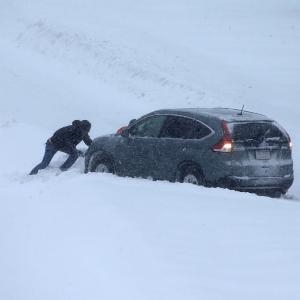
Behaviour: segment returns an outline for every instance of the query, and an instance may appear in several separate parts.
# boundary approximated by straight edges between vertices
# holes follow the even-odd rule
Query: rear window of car
[[[286,133],[282,130],[280,128],[276,123],[272,122],[245,122],[241,123],[235,123],[231,124],[231,128],[233,140],[237,142],[241,142],[250,144],[254,144],[261,143],[264,141],[269,144],[286,143],[288,142],[288,137]]]

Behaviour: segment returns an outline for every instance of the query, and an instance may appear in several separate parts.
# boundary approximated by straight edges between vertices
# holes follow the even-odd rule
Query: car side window
[[[195,120],[188,118],[176,116],[169,116],[165,123],[164,127],[160,136],[160,137],[165,138],[191,139],[200,139],[210,134],[211,130],[206,126]]]
[[[129,129],[130,136],[137,137],[158,137],[160,134],[161,129],[164,122],[166,118],[166,116],[162,115],[154,115],[156,116],[151,116],[144,119],[139,122]]]
[[[193,138],[196,139],[201,139],[211,134],[211,129],[210,129],[205,125],[199,122],[195,121],[194,122],[194,127]]]
[[[160,136],[160,137],[167,138],[171,138],[188,139],[192,138],[193,134],[193,126],[194,124],[192,119],[185,118],[183,117],[173,116],[169,116],[167,120]]]

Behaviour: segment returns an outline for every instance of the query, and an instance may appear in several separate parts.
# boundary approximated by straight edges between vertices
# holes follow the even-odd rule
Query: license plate
[[[271,157],[270,150],[257,150],[256,153],[256,159],[261,160],[269,160]]]

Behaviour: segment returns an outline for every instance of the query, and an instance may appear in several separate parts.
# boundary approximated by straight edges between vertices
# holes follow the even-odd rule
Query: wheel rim
[[[95,172],[104,173],[109,173],[109,168],[103,163],[101,163],[96,167]]]
[[[199,182],[196,176],[192,174],[188,174],[183,178],[183,182],[186,183],[197,184],[198,186]]]

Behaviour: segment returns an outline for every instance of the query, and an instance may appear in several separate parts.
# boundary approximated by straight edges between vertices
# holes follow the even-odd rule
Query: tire
[[[177,176],[177,181],[181,182],[182,183],[189,183],[197,185],[204,185],[205,182],[204,177],[202,173],[198,167],[193,165],[186,165],[188,166],[183,166],[179,171],[178,175]]]
[[[114,168],[113,161],[101,153],[96,153],[95,155],[94,153],[90,159],[88,171],[90,172],[105,173],[115,173]]]
[[[272,198],[281,198],[284,194],[285,193],[281,190],[276,189],[274,190],[269,190],[259,191],[255,192],[256,194],[260,196],[264,196]]]
[[[270,197],[273,198],[279,198],[283,197],[286,193],[288,191],[278,190],[276,191],[274,191],[269,194]]]

